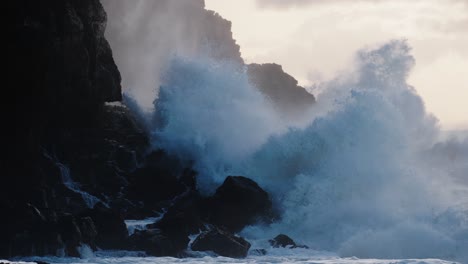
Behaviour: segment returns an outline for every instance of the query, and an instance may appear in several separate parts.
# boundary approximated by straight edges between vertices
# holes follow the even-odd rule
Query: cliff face
[[[170,255],[177,255],[187,247],[192,223],[201,224],[196,228],[212,224],[222,226],[229,215],[237,206],[219,211],[227,203],[224,195],[204,199],[196,189],[196,173],[178,160],[161,150],[147,153],[149,147],[147,134],[127,108],[118,103],[111,105],[104,102],[121,100],[121,77],[113,58],[109,44],[104,36],[106,25],[106,13],[98,0],[52,0],[46,1],[27,0],[14,2],[13,15],[15,19],[8,31],[13,34],[7,43],[12,59],[9,64],[8,88],[15,89],[15,96],[7,104],[11,111],[4,123],[15,127],[7,126],[5,157],[1,159],[0,198],[0,210],[6,215],[0,219],[0,259],[20,255],[55,255],[62,251],[69,256],[79,256],[79,247],[85,243],[93,249],[143,249],[130,241],[123,218],[142,218],[155,215],[158,211],[169,207],[174,214],[167,213],[166,227],[160,227],[169,241],[182,237],[181,247]],[[203,1],[182,0],[178,1],[161,0],[157,1],[138,1],[137,7],[151,13],[132,28],[122,31],[131,35],[119,36],[119,21],[112,28],[113,40],[123,64],[126,80],[148,79],[153,68],[145,69],[147,65],[163,64],[173,50],[191,55],[208,54],[216,59],[227,60],[243,65],[238,46],[232,38],[230,23],[211,11],[205,11]],[[250,182],[239,178],[236,184],[228,184],[228,200],[239,199],[244,209],[252,205],[249,197],[258,193],[264,200],[263,205],[252,207],[247,215],[239,211],[236,228],[249,224],[263,214],[270,219],[270,201],[258,185],[253,193]],[[119,3],[124,8],[111,11],[117,19],[131,1],[111,1],[106,4]],[[149,243],[166,241],[157,236],[142,239]],[[155,30],[161,33],[168,32],[172,35],[146,36]],[[160,57],[148,57],[148,51],[157,50]],[[180,21],[173,25],[175,15]],[[295,81],[288,80],[287,86]],[[137,64],[141,61],[151,64]]]
[[[106,25],[106,13],[98,0],[86,0],[80,1],[70,0],[40,1],[29,0],[25,1],[14,1],[14,11],[15,19],[11,29],[13,33],[13,41],[8,43],[12,51],[16,51],[9,70],[15,89],[14,111],[16,124],[16,148],[23,152],[36,152],[38,146],[48,138],[55,138],[50,129],[87,125],[96,115],[105,101],[115,101],[121,99],[120,74],[114,62],[109,44],[104,37],[104,32]]]
[[[204,0],[183,0],[179,1],[161,0],[139,0],[135,1],[117,0],[102,0],[109,15],[109,29],[106,33],[116,55],[116,60],[122,73],[124,88],[131,88],[140,103],[143,102],[146,106],[150,106],[155,95],[148,92],[156,90],[160,85],[159,79],[167,62],[174,54],[188,56],[206,56],[217,60],[233,62],[243,66],[244,64],[240,51],[231,31],[231,22],[222,18],[219,14],[205,9]],[[274,64],[252,64],[247,66],[251,82],[273,101],[280,114],[298,114],[315,101],[314,96],[298,85],[295,79],[283,71],[280,65]]]
[[[109,25],[106,34],[114,51],[117,64],[122,74],[124,89],[131,88],[132,92],[136,92],[139,100],[151,105],[155,94],[147,94],[160,86],[159,78],[169,60],[175,55],[190,56],[204,56],[243,64],[239,46],[233,38],[231,30],[231,23],[212,11],[206,10],[203,0],[183,0],[179,1],[165,0],[138,0],[134,1],[118,0],[102,0],[103,4],[109,16]]]
[[[63,215],[85,206],[78,195],[65,186],[63,176],[64,169],[60,162],[67,164],[84,159],[76,146],[80,146],[89,158],[97,153],[103,153],[104,138],[111,136],[105,134],[102,121],[105,115],[104,102],[121,100],[121,76],[113,59],[111,49],[104,35],[106,24],[106,14],[99,0],[56,0],[44,1],[27,0],[13,2],[13,8],[9,11],[14,18],[8,29],[12,37],[7,41],[10,60],[8,71],[8,81],[10,88],[15,90],[14,99],[7,102],[11,112],[8,116],[12,122],[5,121],[15,128],[7,130],[6,155],[1,164],[2,174],[0,188],[0,210],[8,216],[1,219],[0,232],[2,237],[0,256],[9,256],[17,254],[55,254],[57,248],[80,243],[79,239],[69,237],[73,228],[82,223],[89,228],[89,222],[81,219],[68,219]],[[68,227],[60,226],[65,222]]]
[[[264,95],[268,97],[281,113],[294,116],[295,115],[299,115],[316,101],[315,100],[314,96],[306,91],[303,87],[299,86],[297,80],[283,71],[281,65],[275,64],[248,64],[248,75],[251,83],[257,87]]]

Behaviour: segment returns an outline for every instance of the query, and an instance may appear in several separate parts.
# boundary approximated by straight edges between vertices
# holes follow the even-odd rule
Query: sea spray
[[[283,214],[278,222],[266,227],[258,226],[248,228],[242,233],[250,239],[267,239],[284,232],[316,249],[334,251],[346,256],[376,257],[380,258],[429,257],[456,259],[468,259],[462,248],[468,248],[467,191],[466,184],[455,184],[453,176],[468,175],[466,160],[453,158],[451,166],[458,169],[454,175],[445,162],[434,155],[439,131],[436,119],[425,112],[424,104],[413,88],[405,82],[414,62],[409,46],[403,41],[393,41],[375,49],[358,52],[355,72],[348,76],[341,76],[327,85],[311,112],[304,113],[303,123],[298,124],[280,119],[267,100],[249,83],[244,70],[227,63],[200,58],[174,59],[162,77],[162,84],[153,117],[153,145],[190,162],[199,173],[198,184],[203,192],[209,193],[229,174],[244,175],[254,179],[270,191],[277,206]],[[427,162],[433,158],[440,162]]]
[[[189,59],[175,58],[162,77],[164,85],[160,88],[159,97],[155,102],[155,118],[157,126],[153,134],[153,143],[155,147],[163,148],[170,153],[176,155],[185,160],[192,160],[196,170],[200,172],[198,180],[199,187],[208,192],[214,190],[215,184],[221,183],[234,166],[252,153],[265,143],[271,133],[279,130],[280,126],[269,103],[258,90],[254,89],[249,83],[244,70],[237,65],[226,62],[219,62],[207,59]]]
[[[348,82],[332,83],[324,93],[342,91],[339,100],[334,99],[328,104],[335,104],[334,108],[325,115],[315,119],[304,129],[294,129],[283,135],[272,138],[251,157],[246,168],[246,174],[267,186],[275,195],[276,201],[283,211],[282,220],[265,229],[252,228],[245,231],[245,235],[255,237],[282,232],[288,233],[315,248],[337,251],[346,256],[390,258],[414,257],[467,258],[460,249],[468,246],[466,207],[457,207],[458,219],[446,225],[436,224],[437,219],[447,217],[448,209],[467,202],[466,186],[456,186],[445,163],[430,167],[421,160],[422,154],[433,146],[438,130],[435,119],[426,113],[421,99],[405,81],[414,59],[409,55],[409,48],[405,42],[393,41],[377,49],[359,52],[357,78],[348,78]],[[317,97],[319,102],[323,98],[334,98],[326,95]]]

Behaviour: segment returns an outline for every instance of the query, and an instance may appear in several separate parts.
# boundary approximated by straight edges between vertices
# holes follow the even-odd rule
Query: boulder
[[[161,220],[148,226],[162,230],[166,233],[174,235],[187,236],[198,233],[201,231],[205,230],[205,224],[203,216],[204,204],[204,199],[196,191],[192,191],[178,198],[171,207],[170,207]]]
[[[233,232],[238,232],[247,225],[252,224],[259,220],[268,221],[273,217],[272,210],[272,203],[268,194],[254,181],[245,177],[239,176],[229,176],[217,190],[213,197],[210,198],[207,205],[209,209],[207,211],[209,222]]]
[[[205,229],[205,223],[203,220],[202,211],[203,199],[196,191],[191,191],[180,197],[174,201],[174,205],[170,207],[161,220],[153,224],[146,226],[149,228],[155,228],[159,230],[164,237],[169,237],[174,247],[179,251],[175,252],[179,255],[187,248],[190,234],[196,234]],[[172,251],[170,255],[175,255]]]
[[[157,229],[149,229],[147,230],[136,230],[135,233],[130,236],[129,240],[132,250],[145,251],[148,255],[157,256],[171,256],[176,257],[180,256],[183,251],[186,250],[189,242],[189,237],[179,238],[171,237],[165,234]]]
[[[236,258],[242,258],[246,257],[251,244],[243,238],[217,228],[212,229],[212,230],[204,232],[197,237],[191,246],[191,249],[195,251],[212,251],[221,256]]]
[[[280,247],[284,248],[288,247],[289,248],[308,248],[308,247],[304,245],[300,245],[296,244],[294,240],[288,236],[283,234],[280,234],[274,238],[269,240],[270,245],[275,248],[280,248]]]

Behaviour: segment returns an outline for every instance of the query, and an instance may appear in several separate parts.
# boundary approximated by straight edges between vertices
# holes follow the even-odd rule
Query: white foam
[[[126,224],[129,235],[132,235],[135,231],[136,230],[146,230],[146,226],[149,224],[152,224],[156,222],[161,219],[165,215],[163,215],[156,217],[152,217],[140,220],[125,220],[125,224]]]

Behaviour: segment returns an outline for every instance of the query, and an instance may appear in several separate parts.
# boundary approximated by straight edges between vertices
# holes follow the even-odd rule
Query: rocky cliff
[[[288,116],[298,116],[315,102],[315,97],[304,89],[305,88],[298,85],[298,81],[288,74],[284,72],[281,65],[270,63],[265,64],[250,64],[247,66],[250,82],[254,85],[267,97],[268,97],[277,109],[280,114],[284,114]]]
[[[10,54],[8,85],[16,91],[13,101],[6,103],[11,112],[4,123],[15,125],[6,128],[6,142],[1,165],[2,173],[0,188],[0,209],[4,217],[0,217],[0,258],[9,258],[14,256],[47,255],[80,256],[80,248],[86,244],[89,248],[143,250],[152,255],[184,256],[190,236],[204,231],[193,250],[212,250],[221,255],[239,257],[246,256],[250,243],[232,234],[257,221],[270,222],[275,215],[269,195],[251,180],[240,176],[228,177],[212,197],[204,197],[196,188],[196,172],[162,150],[150,150],[147,132],[134,115],[121,102],[121,76],[114,61],[112,51],[104,35],[108,18],[99,0],[57,0],[41,1],[27,0],[14,3],[13,14],[15,18],[9,29],[13,36],[8,43]],[[169,39],[171,43],[182,43],[194,53],[203,53],[206,47],[211,55],[220,60],[228,59],[242,66],[243,62],[230,30],[230,23],[213,12],[204,9],[203,1],[181,1],[176,4],[172,1],[161,0],[144,2],[153,7],[157,7],[162,17],[166,8],[175,8],[182,19],[179,25],[180,34],[189,39]],[[130,237],[124,219],[140,219],[158,214],[167,209],[166,215],[144,232],[137,232]],[[129,57],[137,47],[127,47],[129,39],[116,44],[120,59]],[[152,31],[141,24],[136,27],[146,32]],[[171,32],[162,23],[162,32]],[[125,67],[124,76],[129,73]]]
[[[203,0],[184,0],[180,1],[162,0],[141,0],[137,1],[115,0],[102,0],[109,15],[109,25],[106,34],[115,53],[115,58],[123,77],[123,83],[124,89],[131,89],[138,100],[150,106],[155,95],[150,93],[155,90],[161,85],[160,80],[161,74],[173,56],[204,56],[216,59],[231,61],[243,65],[239,46],[234,39],[231,30],[231,22],[224,19],[218,14],[212,11],[206,10]]]
[[[0,193],[0,208],[7,217],[2,217],[0,230],[2,235],[0,255],[5,256],[20,254],[56,254],[58,248],[70,249],[68,253],[76,256],[74,246],[95,236],[93,223],[83,217],[75,217],[68,215],[87,208],[81,195],[73,190],[72,182],[66,180],[68,169],[64,164],[86,165],[80,161],[104,156],[101,146],[106,144],[105,139],[112,139],[113,135],[107,134],[103,126],[112,122],[106,117],[105,102],[121,100],[121,77],[113,58],[111,49],[104,35],[107,19],[106,13],[98,0],[59,0],[41,1],[14,1],[12,12],[14,19],[8,30],[13,35],[8,43],[11,59],[8,76],[9,83],[15,91],[14,100],[9,102],[13,128],[6,144],[6,156],[2,161],[2,181]],[[83,175],[72,169],[70,173],[78,178]]]

